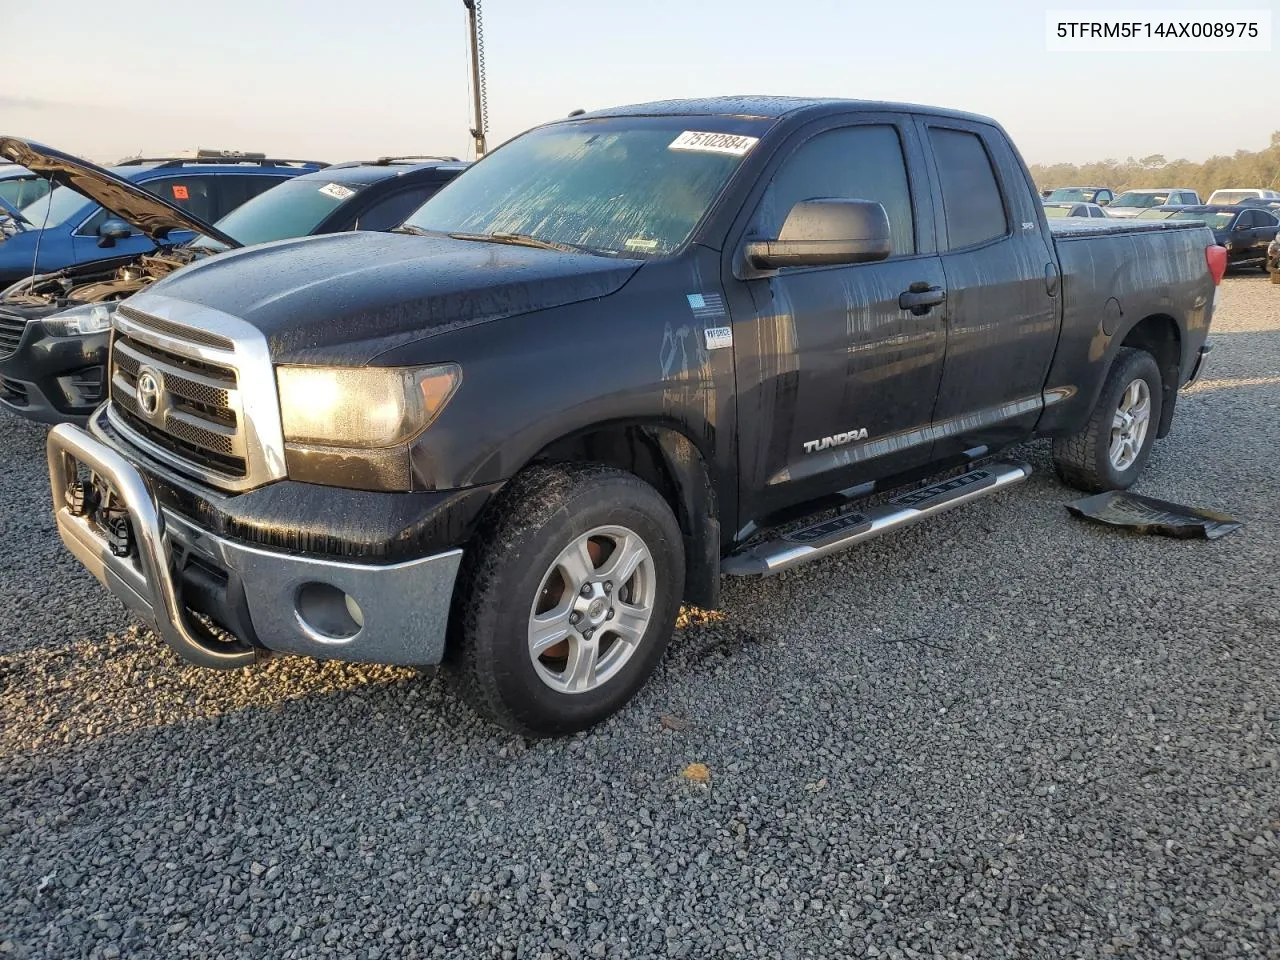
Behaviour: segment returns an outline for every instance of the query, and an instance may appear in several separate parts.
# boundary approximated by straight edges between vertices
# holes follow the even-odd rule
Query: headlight
[[[284,436],[287,442],[364,449],[390,447],[406,443],[427,428],[450,399],[461,381],[461,369],[453,363],[423,368],[328,368],[279,365],[277,373]]]
[[[45,331],[53,337],[68,337],[81,336],[103,332],[111,328],[112,317],[117,305],[116,301],[82,305],[40,321]]]

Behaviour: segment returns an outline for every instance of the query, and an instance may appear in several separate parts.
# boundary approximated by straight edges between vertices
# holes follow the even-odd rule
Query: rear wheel
[[[1061,478],[1070,485],[1091,492],[1129,488],[1137,479],[1149,456],[1160,420],[1162,405],[1162,380],[1156,360],[1146,351],[1123,347],[1111,368],[1086,427],[1075,434],[1055,440],[1053,449],[1055,465]]]
[[[683,540],[673,513],[655,489],[629,473],[599,465],[558,465],[534,468],[516,477],[505,489],[468,553],[457,593],[448,663],[459,680],[465,697],[477,711],[509,729],[532,735],[563,734],[583,729],[619,710],[649,678],[672,633],[684,582]]]

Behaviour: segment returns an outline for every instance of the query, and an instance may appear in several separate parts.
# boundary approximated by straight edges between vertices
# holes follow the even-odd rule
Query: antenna
[[[473,137],[477,160],[483,157],[487,151],[486,137],[488,126],[487,91],[484,74],[484,48],[481,0],[462,0],[467,12],[469,32],[474,124],[470,131]]]

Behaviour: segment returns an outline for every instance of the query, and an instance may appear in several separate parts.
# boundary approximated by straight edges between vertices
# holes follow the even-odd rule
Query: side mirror
[[[110,218],[102,222],[98,229],[98,246],[105,248],[113,247],[117,240],[124,239],[132,235],[132,228],[122,220]]]
[[[1099,206],[1106,206],[1110,203],[1110,199],[1098,199],[1096,201]]]
[[[884,260],[892,251],[889,222],[884,206],[877,202],[858,199],[828,198],[806,200],[796,203],[789,212],[777,239],[749,241],[744,250],[747,264],[757,270],[774,270],[786,267],[843,265]]]

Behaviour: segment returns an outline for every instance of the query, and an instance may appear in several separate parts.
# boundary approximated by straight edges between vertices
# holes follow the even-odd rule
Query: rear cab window
[[[928,129],[942,194],[944,219],[948,241],[947,248],[953,250],[979,245],[1009,234],[1009,222],[993,161],[981,137],[970,131],[930,125]]]

